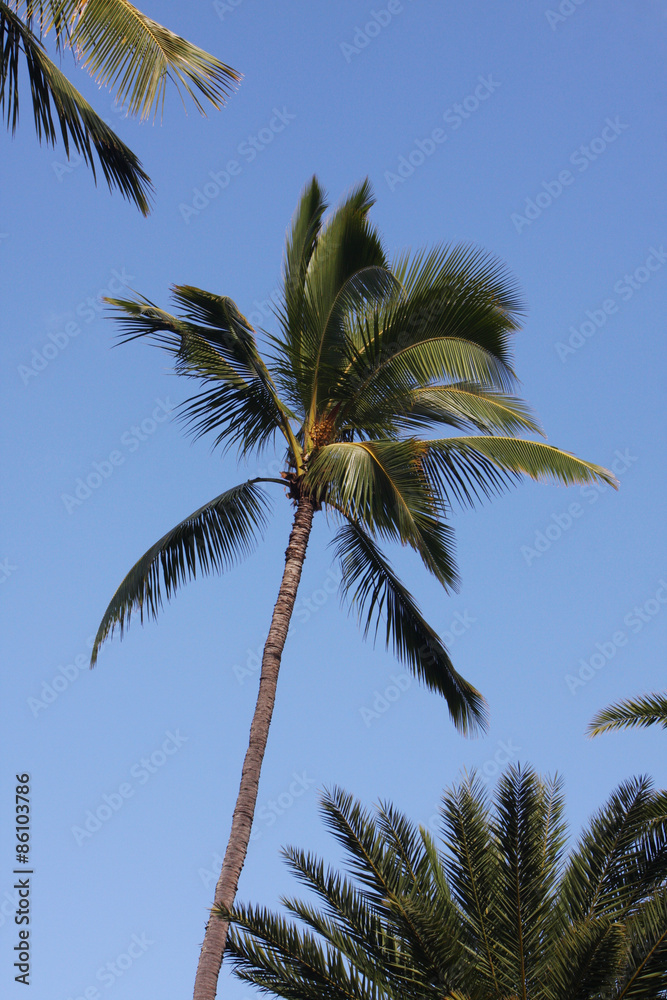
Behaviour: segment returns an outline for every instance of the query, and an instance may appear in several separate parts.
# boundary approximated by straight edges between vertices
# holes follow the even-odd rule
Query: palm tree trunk
[[[247,853],[256,803],[261,767],[266,747],[275,698],[279,669],[304,561],[315,509],[314,501],[302,496],[298,501],[286,554],[285,567],[263,654],[258,695],[250,730],[249,744],[244,761],[239,792],[234,810],[231,830],[220,876],[215,891],[214,906],[221,906],[228,910],[233,906],[240,875]],[[211,917],[206,927],[194,986],[194,1000],[214,1000],[228,932],[228,922],[218,917]]]

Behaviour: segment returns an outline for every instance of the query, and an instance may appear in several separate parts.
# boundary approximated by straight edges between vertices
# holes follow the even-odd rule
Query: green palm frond
[[[19,72],[22,56],[25,60],[30,81],[33,113],[38,138],[54,146],[59,132],[68,157],[71,143],[96,176],[95,156],[110,189],[116,188],[147,216],[153,186],[136,156],[101,119],[48,56],[40,40],[10,7],[0,0],[0,110],[9,128],[14,132],[19,120]]]
[[[333,935],[338,934],[340,947],[347,951],[347,946],[343,943],[346,939],[371,951],[375,959],[380,963],[386,962],[388,957],[385,949],[386,937],[384,926],[379,914],[367,907],[365,896],[346,878],[325,865],[315,856],[292,847],[283,848],[282,854],[298,881],[318,896],[323,904],[323,910],[319,911],[303,901],[289,898],[283,900],[286,909],[293,915],[298,917],[313,930],[333,941]]]
[[[294,923],[263,908],[238,907],[232,915],[231,962],[237,976],[276,996],[314,1000],[323,996],[351,1000],[549,1000],[663,1000],[667,986],[667,888],[664,881],[645,886],[630,909],[621,910],[613,895],[600,896],[594,909],[570,913],[561,900],[565,836],[562,789],[558,779],[541,780],[529,767],[510,767],[502,777],[491,802],[474,774],[443,794],[443,855],[432,840],[387,802],[370,811],[339,787],[324,793],[321,806],[325,823],[344,851],[345,876],[308,853],[291,848],[282,852],[301,884],[314,894],[315,901],[282,899]],[[601,835],[610,859],[618,836],[618,813],[649,791],[645,781],[620,787],[594,821],[595,833]],[[637,815],[634,831],[638,856],[648,824]],[[661,829],[660,851],[667,852],[667,829]]]
[[[107,298],[107,302],[115,307],[123,333],[120,339],[124,342],[145,336],[174,355],[176,373],[199,381],[204,389],[181,404],[180,417],[186,422],[196,438],[211,431],[215,432],[214,447],[238,444],[240,454],[267,446],[278,432],[282,432],[289,446],[295,444],[289,423],[294,416],[280,399],[266,365],[258,351],[252,328],[231,299],[214,295],[189,286],[174,286],[173,296],[182,308],[182,317],[172,316],[142,297],[132,300]]]
[[[104,614],[96,636],[91,657],[91,665],[95,665],[100,645],[118,626],[122,635],[130,620],[133,611],[138,611],[142,622],[145,615],[155,618],[165,596],[168,601],[177,589],[190,579],[195,579],[198,571],[202,575],[225,571],[253,550],[257,533],[262,531],[267,522],[267,503],[264,492],[251,480],[225,492],[191,514],[156,542],[131,569],[118,588]]]
[[[549,965],[546,971],[546,981],[540,984],[545,1000],[555,997],[565,1000],[597,1000],[601,992],[601,984],[607,984],[607,991],[602,995],[616,998],[617,981],[627,966],[626,932],[624,926],[603,915],[566,926],[558,935],[553,934],[553,945],[549,953]]]
[[[619,919],[630,913],[639,901],[667,879],[667,855],[665,851],[665,834],[667,830],[667,809],[664,795],[652,793],[652,781],[647,776],[624,782],[613,794],[604,808],[595,814],[580,839],[579,847],[571,853],[561,887],[561,905],[569,920],[584,920],[603,913]]]
[[[449,789],[443,794],[442,813],[442,837],[447,850],[443,866],[454,899],[458,905],[470,949],[476,951],[482,982],[491,984],[497,995],[501,996],[498,948],[495,938],[494,914],[495,892],[499,879],[499,860],[490,828],[491,815],[486,794],[480,782],[473,773],[461,785]]]
[[[235,70],[192,43],[182,38],[144,14],[126,0],[61,0],[59,13],[68,25],[67,44],[97,82],[111,91],[119,104],[126,105],[129,114],[144,119],[162,110],[167,83],[171,80],[180,94],[181,88],[191,98],[200,113],[205,114],[203,100],[220,110],[230,92],[239,82],[240,76]]]
[[[342,384],[350,407],[368,391],[379,397],[383,392],[391,392],[393,381],[409,376],[416,359],[419,369],[417,380],[429,369],[425,384],[436,378],[480,380],[480,371],[487,369],[485,382],[509,391],[516,380],[510,362],[510,336],[516,328],[520,308],[513,282],[506,276],[505,267],[483,252],[465,247],[437,247],[430,252],[424,251],[394,263],[392,271],[398,282],[396,293],[379,301],[352,319],[349,329],[350,345],[350,362]],[[488,356],[475,373],[455,375],[446,357],[440,359],[437,348],[442,340],[464,341],[480,348],[480,357]]]
[[[376,365],[369,364],[369,351],[354,350],[350,355],[350,361],[340,383],[332,392],[332,398],[340,402],[339,427],[352,427],[368,434],[378,424],[374,412],[386,412],[390,409],[389,401],[399,399],[398,416],[410,410],[414,392],[438,382],[453,383],[476,383],[483,388],[505,392],[512,388],[513,379],[506,366],[484,348],[462,337],[434,336],[383,353]],[[379,329],[377,324],[367,330],[367,342],[370,346],[373,340],[378,338]]]
[[[430,296],[436,288],[440,299],[440,306],[450,310],[453,317],[459,317],[467,302],[490,308],[487,321],[493,316],[503,317],[500,325],[493,327],[495,339],[487,339],[485,346],[495,355],[509,363],[511,354],[509,335],[517,329],[525,308],[516,280],[502,261],[481,248],[464,244],[441,244],[429,250],[421,250],[413,254],[407,252],[395,263],[395,272],[403,287],[406,297],[428,299],[429,315],[434,303]],[[491,326],[486,329],[487,338],[491,336]]]
[[[642,906],[640,911],[628,921],[627,947],[629,952],[629,959],[616,1000],[650,1000],[667,995],[667,888],[663,888]]]
[[[279,311],[284,334],[281,346],[290,358],[291,393],[306,413],[316,414],[319,400],[328,401],[330,383],[337,381],[344,341],[346,319],[357,307],[395,285],[377,229],[368,222],[368,212],[375,202],[367,179],[354,188],[327,220],[322,223],[324,201],[322,193],[313,181],[305,192],[293,225],[293,233],[287,247],[283,306]],[[304,245],[304,252],[298,254],[296,247]]]
[[[537,481],[552,481],[559,484],[567,485],[603,482],[617,488],[617,479],[605,468],[582,460],[553,446],[534,441],[490,435],[491,436],[456,437],[425,441],[424,467],[429,477],[447,499],[454,497],[462,504],[471,504],[482,495],[489,496],[504,489],[524,474]]]
[[[396,902],[410,892],[414,883],[413,878],[403,862],[403,857],[417,851],[417,832],[409,825],[408,831],[412,841],[401,852],[401,858],[397,864],[395,845],[387,843],[381,824],[374,815],[341,788],[334,787],[324,792],[321,803],[321,809],[325,825],[346,852],[346,867],[350,874],[360,882],[364,898],[378,912],[387,916],[393,914]],[[377,812],[387,812],[381,806]]]
[[[282,367],[282,377],[285,389],[292,403],[303,408],[303,390],[307,382],[307,374],[301,359],[302,320],[305,301],[305,284],[307,271],[321,231],[322,219],[327,206],[326,196],[317,179],[314,175],[302,192],[292,220],[292,225],[287,237],[282,269],[283,299],[282,307],[278,311],[283,334],[284,349],[291,363]]]
[[[531,769],[510,765],[499,781],[496,797],[496,817],[490,826],[498,857],[498,877],[494,887],[494,936],[497,943],[496,970],[508,989],[515,982],[527,982],[530,978],[548,980],[550,972],[542,960],[544,939],[553,935],[554,929],[560,858],[566,837],[563,819],[563,799],[561,782],[556,779],[546,782],[541,781]]]
[[[448,653],[438,635],[425,620],[411,595],[393,572],[392,568],[368,534],[353,520],[340,529],[334,541],[343,574],[341,585],[343,595],[357,614],[366,637],[373,626],[376,635],[383,613],[386,619],[386,645],[429,688],[444,696],[454,725],[465,734],[485,729],[487,724],[487,706],[480,693],[455,670]]]
[[[368,220],[368,213],[374,202],[369,182],[366,180],[357,186],[324,224],[306,274],[304,322],[301,348],[303,361],[311,370],[308,398],[304,400],[306,410],[316,411],[318,396],[328,402],[331,386],[338,378],[344,346],[346,320],[367,302],[372,302],[395,285],[378,231]]]
[[[605,732],[631,728],[640,728],[657,725],[667,729],[667,692],[651,694],[618,702],[600,711],[593,719],[587,729],[588,735],[595,736]]]
[[[257,986],[263,991],[295,1000],[320,1000],[323,996],[334,1000],[348,1000],[353,997],[363,1000],[380,1000],[385,995],[374,980],[369,980],[345,959],[339,949],[321,941],[316,935],[301,931],[289,922],[272,914],[264,908],[245,907],[241,906],[234,909],[227,947],[227,953],[239,978]],[[212,914],[227,917],[226,912],[214,909]]]
[[[434,502],[421,466],[423,448],[419,440],[404,441],[341,442],[321,447],[313,456],[303,482],[320,501],[330,504],[373,534],[409,545],[419,554],[425,566],[443,586],[454,588],[458,582],[452,559],[452,530],[439,518],[442,512]]]
[[[356,414],[362,426],[371,431],[384,429],[388,424],[402,430],[419,430],[441,424],[463,429],[474,428],[489,434],[500,433],[509,434],[520,431],[543,434],[541,426],[522,399],[473,384],[460,383],[455,385],[430,385],[413,389],[406,393],[399,391],[393,396],[384,396],[380,406],[357,406]]]

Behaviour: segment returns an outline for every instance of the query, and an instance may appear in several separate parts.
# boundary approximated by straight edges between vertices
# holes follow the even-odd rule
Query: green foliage
[[[292,848],[283,851],[287,864],[320,904],[287,898],[281,901],[292,921],[261,907],[236,906],[227,948],[236,975],[267,993],[295,1000],[420,1000],[515,1000],[619,1000],[630,997],[657,1000],[667,991],[667,819],[664,793],[653,792],[649,779],[635,779],[620,786],[567,855],[561,781],[540,779],[530,768],[510,767],[500,780],[492,803],[474,775],[443,795],[440,845],[385,802],[372,814],[338,788],[324,795],[322,809],[326,824],[344,849],[346,873],[336,872],[314,856]]]
[[[155,22],[125,0],[0,0],[0,111],[13,133],[19,121],[19,69],[24,59],[29,81],[37,138],[55,146],[59,132],[68,157],[71,145],[79,152],[96,177],[94,153],[110,188],[116,187],[146,215],[152,190],[151,181],[136,157],[83,98],[47,54],[41,39],[53,31],[58,54],[68,50],[101,85],[107,87],[130,114],[145,118],[162,108],[168,79],[188,94],[203,115],[202,98],[219,109],[240,75],[219,60]]]
[[[604,732],[632,728],[640,728],[657,725],[667,729],[667,692],[650,694],[633,699],[628,699],[612,705],[599,712],[593,719],[589,725],[588,730],[589,735],[595,736]]]
[[[286,240],[278,336],[268,336],[269,350],[263,359],[252,327],[231,299],[188,286],[173,286],[178,315],[169,314],[145,298],[109,300],[120,318],[124,342],[146,336],[173,356],[176,372],[198,383],[199,389],[181,407],[181,415],[195,436],[212,433],[214,447],[236,447],[241,458],[279,441],[286,451],[281,479],[292,501],[308,500],[336,521],[335,551],[343,572],[342,591],[366,635],[385,619],[387,645],[428,686],[445,696],[454,725],[467,734],[486,725],[486,706],[479,692],[456,672],[446,650],[378,546],[383,540],[410,547],[443,588],[454,589],[458,579],[448,512],[454,503],[473,503],[505,488],[523,475],[565,483],[615,480],[606,470],[545,444],[506,436],[514,430],[541,432],[527,405],[511,393],[516,380],[511,364],[510,338],[517,327],[521,303],[504,267],[482,251],[445,246],[388,261],[380,236],[367,217],[374,200],[367,180],[356,186],[327,218],[325,196],[315,177],[304,189]],[[169,535],[156,544],[127,577],[106,613],[99,635],[100,642],[114,623],[122,625],[132,610],[157,612],[160,580],[168,597],[194,572],[194,560],[170,561],[173,541]],[[201,550],[214,543],[239,551],[239,540],[230,524],[216,523],[216,535],[201,534]],[[479,434],[425,441],[416,432],[439,430],[442,426]]]
[[[92,651],[91,665],[95,664],[101,643],[119,626],[122,635],[130,620],[133,609],[138,610],[142,623],[145,615],[155,618],[163,601],[162,591],[167,598],[186,580],[196,578],[198,569],[202,575],[229,570],[238,559],[254,550],[255,535],[265,527],[267,503],[263,491],[250,480],[227,491],[194,512],[159,539],[138,561],[121,583],[107,609],[98,630]]]

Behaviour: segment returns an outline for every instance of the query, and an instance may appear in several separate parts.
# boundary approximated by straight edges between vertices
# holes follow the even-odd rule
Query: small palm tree
[[[596,736],[604,732],[632,728],[640,728],[657,725],[667,729],[667,692],[650,694],[633,699],[628,699],[614,704],[599,712],[590,723],[587,731],[590,736]]]
[[[203,115],[202,98],[220,109],[231,86],[240,79],[236,71],[140,12],[126,0],[0,0],[0,110],[14,133],[19,119],[19,76],[23,64],[29,81],[37,136],[55,146],[59,131],[68,157],[71,142],[95,175],[94,150],[109,188],[116,187],[148,215],[151,184],[138,159],[95,112],[47,54],[41,39],[53,30],[58,53],[69,50],[101,85],[108,86],[119,103],[126,105],[128,113],[145,118],[162,107],[168,78],[183,88]]]
[[[566,483],[614,480],[609,472],[545,444],[509,437],[515,430],[540,430],[525,404],[510,393],[516,380],[510,364],[509,335],[516,329],[517,295],[503,268],[479,250],[441,247],[390,263],[368,214],[373,201],[367,180],[355,189],[324,224],[325,197],[315,178],[304,191],[286,243],[279,337],[269,337],[271,359],[262,359],[251,326],[231,300],[186,285],[173,288],[182,316],[172,316],[147,300],[110,300],[121,314],[126,339],[151,335],[174,356],[176,372],[201,383],[201,391],[185,403],[183,415],[197,435],[213,432],[215,445],[236,446],[242,457],[282,439],[286,461],[280,478],[255,477],[222,493],[172,529],[144,554],[120,585],[101,621],[92,656],[116,625],[123,631],[133,611],[155,617],[165,597],[198,572],[224,571],[252,548],[266,521],[267,499],[262,482],[284,486],[295,510],[282,579],[263,654],[258,696],[229,842],[215,896],[216,905],[232,906],[249,840],[280,665],[314,517],[323,508],[340,526],[333,543],[342,569],[342,590],[367,635],[386,616],[385,640],[421,681],[445,698],[454,724],[465,733],[485,725],[485,703],[479,692],[456,672],[443,645],[377,543],[387,540],[411,547],[442,586],[453,589],[458,579],[447,518],[451,502],[469,503],[503,489],[522,474]],[[195,1000],[213,1000],[227,931],[222,921],[209,921],[197,977]],[[428,439],[416,436],[436,425],[482,431],[479,435]]]
[[[289,866],[318,902],[282,899],[291,921],[260,907],[239,906],[233,911],[227,950],[237,976],[268,994],[293,1000],[556,1000],[658,1000],[667,996],[667,793],[653,792],[648,778],[623,783],[591,821],[567,857],[561,782],[539,779],[529,768],[510,767],[500,781],[492,804],[474,776],[443,795],[441,849],[423,828],[418,829],[389,804],[382,804],[373,816],[339,789],[324,795],[322,807],[325,822],[345,850],[345,872],[336,871],[311,854],[292,848],[282,851]]]

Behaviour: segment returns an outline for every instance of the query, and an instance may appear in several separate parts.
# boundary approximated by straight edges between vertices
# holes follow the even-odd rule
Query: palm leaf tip
[[[254,550],[257,535],[266,527],[268,506],[267,497],[254,481],[248,481],[225,492],[178,524],[147,551],[125,577],[108,605],[97,632],[91,655],[91,667],[95,665],[101,644],[118,627],[122,636],[129,624],[132,613],[138,611],[143,624],[144,615],[155,619],[165,599],[169,600],[178,588],[199,573],[203,575],[226,571]]]
[[[602,710],[592,719],[587,728],[587,736],[593,737],[606,732],[632,728],[642,728],[657,725],[667,729],[667,692],[651,694],[633,699],[629,699],[613,704]]]
[[[452,471],[465,476],[480,456],[487,462],[491,462],[503,476],[518,477],[525,475],[536,481],[545,481],[567,486],[602,482],[617,489],[619,484],[614,474],[606,468],[580,459],[570,453],[547,444],[530,440],[491,435],[489,436],[454,437],[424,442],[427,449],[427,460],[434,475],[447,483]]]
[[[127,107],[128,113],[145,119],[163,107],[167,80],[171,80],[179,93],[183,90],[191,99],[200,113],[206,114],[202,99],[218,110],[241,80],[241,74],[212,55],[148,17],[126,0],[89,0],[84,4],[69,1],[72,19],[68,42],[89,72],[99,84],[113,90],[117,102]]]
[[[390,565],[369,534],[355,521],[349,519],[334,539],[335,551],[342,570],[341,594],[356,611],[365,637],[373,629],[376,636],[383,613],[386,620],[386,648],[392,647],[395,656],[407,665],[413,674],[428,687],[445,698],[452,722],[463,735],[473,735],[488,728],[488,710],[483,696],[456,671],[446,649],[435,631],[425,620],[411,595],[395,574]]]
[[[137,157],[99,116],[49,57],[40,39],[18,15],[7,3],[0,3],[0,41],[3,51],[0,79],[0,108],[9,128],[14,132],[19,118],[19,68],[21,55],[25,58],[30,85],[34,121],[38,138],[55,147],[59,130],[68,158],[70,154],[70,143],[78,151],[96,179],[95,154],[110,189],[117,188],[123,196],[134,203],[144,215],[148,215],[153,191],[151,182]]]

